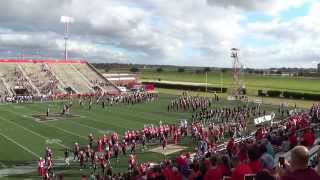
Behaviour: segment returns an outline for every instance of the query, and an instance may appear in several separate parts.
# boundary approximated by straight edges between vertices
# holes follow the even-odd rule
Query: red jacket
[[[221,169],[218,167],[214,167],[213,169],[213,167],[209,169],[206,173],[204,177],[204,180],[218,180],[222,179],[223,175]]]

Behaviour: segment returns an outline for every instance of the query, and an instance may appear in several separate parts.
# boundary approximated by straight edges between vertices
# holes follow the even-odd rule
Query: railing
[[[115,90],[117,90],[120,95],[121,90],[120,92],[120,90],[117,86],[103,76],[94,66],[88,63],[87,64],[89,67],[90,68],[96,73],[99,75],[97,76],[100,76],[103,80],[109,84],[111,84],[109,85],[115,88]]]

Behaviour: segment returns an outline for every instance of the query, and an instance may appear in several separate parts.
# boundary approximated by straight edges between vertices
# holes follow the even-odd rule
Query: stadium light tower
[[[239,94],[240,84],[240,78],[241,64],[239,60],[238,53],[239,55],[239,49],[235,48],[232,48],[231,51],[232,64],[233,74],[233,95],[237,95]]]
[[[73,17],[65,16],[61,16],[60,21],[61,23],[65,24],[65,38],[64,36],[65,43],[65,47],[64,56],[66,62],[68,58],[68,51],[67,47],[68,35],[69,28],[68,26],[74,22],[74,18]]]

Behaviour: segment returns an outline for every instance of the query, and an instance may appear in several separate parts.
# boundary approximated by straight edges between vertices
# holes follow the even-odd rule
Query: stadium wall
[[[89,62],[82,60],[66,60],[68,61],[62,60],[32,60],[16,59],[0,59],[0,63],[40,63],[57,64],[84,64]]]

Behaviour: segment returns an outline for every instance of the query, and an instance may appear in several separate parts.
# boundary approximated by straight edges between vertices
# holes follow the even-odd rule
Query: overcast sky
[[[207,66],[231,67],[230,49],[236,47],[240,49],[240,60],[245,67],[263,68],[268,67],[315,67],[320,60],[320,1],[316,0],[89,0],[0,0],[0,57],[14,57],[21,56],[21,52],[30,57],[45,57],[62,58],[64,46],[64,26],[59,22],[61,14],[74,17],[75,21],[70,27],[70,39],[69,46],[71,58],[84,58],[92,62],[110,62]]]

